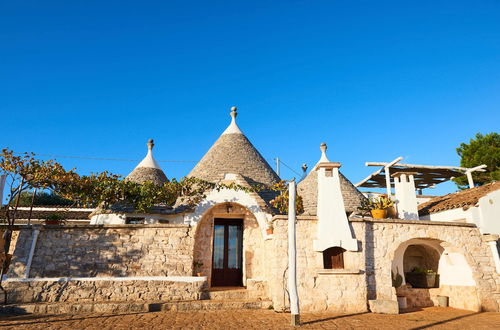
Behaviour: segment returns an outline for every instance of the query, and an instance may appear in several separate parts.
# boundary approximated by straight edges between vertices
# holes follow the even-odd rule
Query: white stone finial
[[[326,155],[327,146],[325,142],[324,142],[320,144],[320,149],[322,153],[321,157],[318,163],[326,162],[330,162]]]
[[[159,165],[155,159],[154,158],[152,152],[152,150],[154,146],[154,141],[153,139],[149,139],[147,144],[148,150],[146,157],[136,166],[139,167],[143,167],[156,168],[161,169]]]
[[[241,130],[239,128],[236,123],[237,111],[237,107],[235,106],[234,105],[231,109],[230,115],[232,119],[230,124],[227,128],[223,133],[223,135],[226,134],[242,134]]]

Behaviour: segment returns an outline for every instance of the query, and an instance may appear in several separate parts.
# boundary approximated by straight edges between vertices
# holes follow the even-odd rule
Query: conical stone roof
[[[304,214],[309,215],[317,215],[318,185],[318,173],[314,168],[303,181],[301,181],[297,186],[298,194],[303,198]],[[358,190],[339,170],[339,179],[346,212],[351,213],[357,211],[359,206],[361,205],[361,201],[365,199],[364,195]],[[317,163],[325,162],[329,162],[325,152],[326,150],[326,145],[322,144],[322,155],[320,161]]]
[[[152,152],[154,145],[153,139],[149,139],[147,144],[148,148],[148,152],[146,156],[126,178],[126,180],[132,181],[138,183],[143,183],[149,181],[159,185],[161,185],[168,181],[168,179],[161,168],[157,162],[154,158]]]
[[[224,179],[225,174],[232,173],[242,175],[250,184],[263,184],[270,185],[280,180],[278,176],[258,151],[241,131],[236,123],[237,110],[234,106],[231,111],[232,122],[224,132],[189,174],[188,176],[197,178],[212,182],[217,182]]]

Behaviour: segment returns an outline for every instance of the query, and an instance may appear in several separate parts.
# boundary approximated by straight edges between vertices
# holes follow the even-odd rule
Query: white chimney
[[[353,238],[350,228],[346,213],[340,185],[339,170],[341,164],[337,162],[330,162],[326,155],[327,146],[323,142],[320,147],[322,154],[321,158],[313,170],[317,171],[318,179],[318,190],[317,213],[318,221],[317,234],[317,238],[314,242],[314,251],[323,251],[331,247],[341,247],[347,250],[354,251],[358,251],[358,245],[357,240]]]
[[[418,213],[418,206],[417,202],[415,185],[414,180],[414,173],[406,172],[397,172],[392,175],[394,178],[395,192],[396,202],[398,213],[398,217],[402,219],[409,220],[419,220]]]

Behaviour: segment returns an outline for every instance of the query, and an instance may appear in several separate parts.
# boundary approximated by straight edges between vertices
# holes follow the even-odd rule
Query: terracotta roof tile
[[[488,184],[445,195],[436,197],[426,202],[419,205],[419,215],[426,215],[433,213],[451,209],[462,208],[465,210],[476,205],[481,197],[482,197],[493,191],[500,189],[500,181]]]

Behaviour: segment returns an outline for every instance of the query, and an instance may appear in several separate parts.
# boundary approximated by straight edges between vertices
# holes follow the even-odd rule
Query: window
[[[344,265],[343,254],[346,250],[340,247],[332,247],[323,251],[323,257],[324,269],[343,269]]]
[[[144,217],[127,217],[126,220],[126,224],[143,224],[145,219]]]

